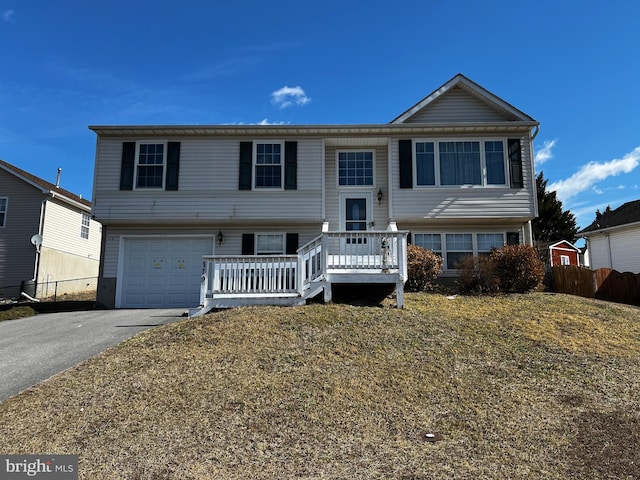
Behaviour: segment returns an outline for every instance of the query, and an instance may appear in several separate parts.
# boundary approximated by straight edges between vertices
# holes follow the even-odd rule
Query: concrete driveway
[[[20,392],[117,344],[146,329],[178,321],[187,318],[182,316],[186,309],[161,309],[153,310],[102,310],[46,314],[20,319],[0,322],[0,402]]]

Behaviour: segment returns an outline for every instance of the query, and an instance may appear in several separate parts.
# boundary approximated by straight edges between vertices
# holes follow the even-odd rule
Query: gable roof
[[[39,189],[46,194],[51,193],[62,197],[68,201],[72,201],[90,209],[91,207],[91,202],[67,190],[61,188],[41,178],[27,172],[0,159],[0,168],[13,175],[25,182]]]
[[[463,75],[459,73],[440,87],[435,90],[429,95],[401,114],[389,123],[393,124],[404,123],[432,104],[446,95],[454,89],[459,88],[471,95],[485,104],[490,108],[500,113],[507,119],[514,121],[536,122],[533,118],[521,111]]]
[[[573,250],[577,252],[579,252],[579,248],[574,245],[570,242],[565,240],[560,240],[562,241],[555,242],[549,245],[548,249],[568,249]]]
[[[578,233],[579,234],[603,230],[611,228],[640,222],[640,200],[635,200],[624,204],[616,209],[603,213],[600,217],[595,219],[590,225]]]

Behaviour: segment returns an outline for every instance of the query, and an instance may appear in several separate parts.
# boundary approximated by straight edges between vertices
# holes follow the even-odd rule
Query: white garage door
[[[121,276],[118,280],[119,290],[119,308],[181,308],[194,307],[199,305],[203,255],[211,255],[213,251],[213,237],[178,237],[174,238],[162,237],[147,237],[143,238],[124,238],[123,243],[123,251]]]

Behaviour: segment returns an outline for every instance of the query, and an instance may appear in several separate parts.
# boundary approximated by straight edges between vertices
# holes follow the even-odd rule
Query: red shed
[[[549,255],[551,266],[568,265],[572,265],[579,266],[579,249],[569,242],[563,240],[550,245],[549,248]]]

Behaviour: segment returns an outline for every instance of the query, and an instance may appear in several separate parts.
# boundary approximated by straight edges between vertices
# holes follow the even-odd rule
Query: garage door
[[[123,251],[121,276],[118,280],[119,292],[119,308],[185,308],[199,305],[203,255],[211,255],[213,251],[213,237],[178,237],[174,238],[146,237],[144,238],[124,238],[123,243]]]

